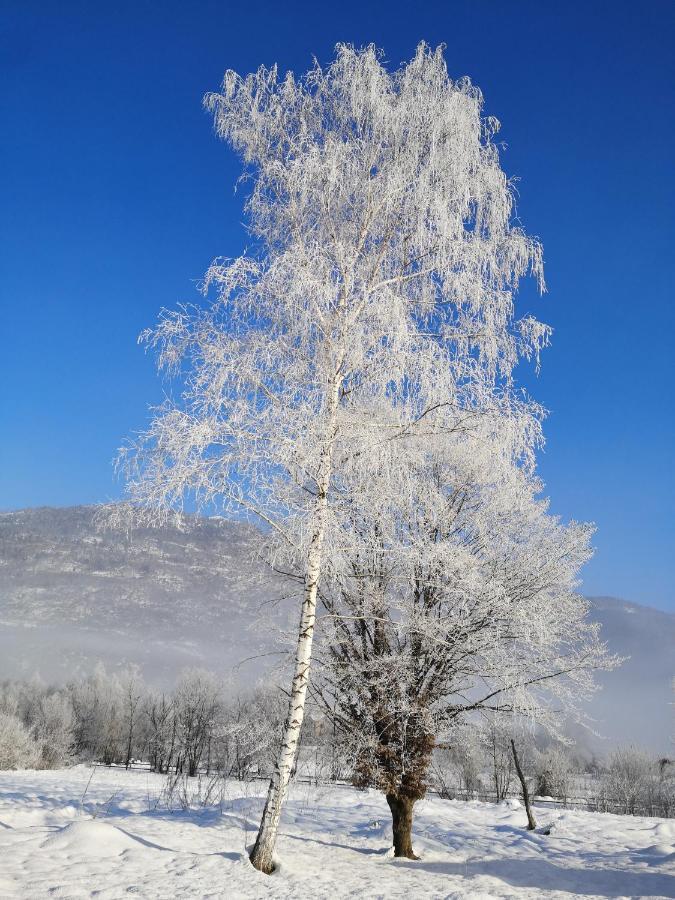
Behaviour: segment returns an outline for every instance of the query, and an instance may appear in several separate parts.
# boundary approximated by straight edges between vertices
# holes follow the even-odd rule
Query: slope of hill
[[[112,667],[128,662],[139,663],[150,681],[173,683],[176,673],[185,665],[202,665],[226,675],[251,679],[270,666],[271,657],[242,662],[272,650],[274,628],[284,623],[284,610],[272,602],[281,594],[258,565],[252,572],[247,544],[253,531],[249,527],[216,519],[200,519],[196,527],[185,532],[173,527],[134,531],[130,537],[117,533],[97,533],[93,523],[94,507],[28,509],[0,515],[0,677],[30,676],[36,671],[45,679],[62,681],[74,673],[91,670],[97,659]],[[266,629],[255,628],[258,620],[264,617]]]
[[[593,619],[601,624],[601,633],[613,652],[628,658],[618,669],[608,673],[600,673],[597,680],[602,688],[590,703],[591,713],[597,721],[597,729],[607,740],[603,741],[589,740],[589,745],[597,750],[607,744],[633,743],[672,756],[674,727],[673,680],[675,673],[675,614],[609,597],[592,597],[591,602]]]
[[[248,526],[203,518],[187,533],[172,527],[134,532],[133,537],[95,532],[92,507],[30,509],[0,514],[0,677],[30,677],[37,671],[44,679],[61,681],[78,672],[89,672],[100,658],[108,667],[136,661],[150,681],[171,683],[184,665],[203,665],[244,684],[265,675],[279,659],[275,635],[298,615],[292,601],[276,602],[286,588],[267,579],[260,566],[251,573],[248,548],[253,531]],[[581,732],[577,737],[583,746],[600,751],[618,743],[634,742],[666,754],[672,752],[672,677],[675,670],[675,615],[613,598],[592,598],[593,618],[601,623],[603,636],[614,653],[630,657],[619,670],[598,676],[602,687],[589,706],[603,741]]]

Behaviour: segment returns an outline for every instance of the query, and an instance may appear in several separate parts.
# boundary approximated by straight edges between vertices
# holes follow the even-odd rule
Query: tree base
[[[402,797],[387,793],[386,798],[392,814],[392,829],[394,853],[394,857],[415,860],[420,858],[413,852],[412,841],[412,828],[414,800],[406,796]]]
[[[408,852],[401,852],[397,853],[394,847],[394,859],[407,859],[415,861],[420,861],[421,857],[415,854],[412,850]]]
[[[248,855],[250,864],[258,871],[266,875],[272,875],[276,870],[271,850],[260,846],[257,840]]]
[[[251,864],[255,869],[263,874],[268,875],[272,875],[275,871],[276,867],[272,864],[268,864],[264,863],[256,864],[251,854],[249,856],[249,860]]]

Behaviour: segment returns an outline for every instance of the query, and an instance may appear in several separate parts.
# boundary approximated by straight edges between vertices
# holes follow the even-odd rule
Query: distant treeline
[[[146,686],[136,666],[112,675],[99,664],[92,675],[70,681],[65,687],[47,686],[38,679],[6,681],[0,684],[0,769],[58,768],[82,761],[130,766],[141,762],[155,772],[171,776],[220,775],[243,780],[271,773],[286,710],[286,696],[275,687],[256,687],[247,692],[231,691],[210,671],[194,668],[182,670],[173,690],[164,693]],[[533,794],[574,805],[582,798],[588,808],[617,813],[668,816],[675,815],[675,764],[668,758],[657,758],[637,748],[620,748],[603,760],[581,763],[566,746],[552,744],[539,750],[532,741],[522,741],[521,754]],[[447,797],[501,800],[517,793],[509,731],[489,721],[480,727],[460,729],[436,747],[429,787]],[[351,780],[354,740],[346,740],[327,718],[319,714],[308,716],[300,759],[303,775],[319,782]]]
[[[75,762],[89,761],[130,766],[135,760],[144,760],[154,772],[194,775],[200,771],[216,771],[242,779],[271,766],[284,714],[284,697],[275,689],[256,688],[244,694],[226,691],[220,680],[209,671],[193,668],[182,671],[173,690],[166,693],[146,687],[136,666],[112,675],[99,664],[92,675],[69,682],[65,687],[47,686],[38,680],[6,681],[0,685],[0,768],[57,768]]]

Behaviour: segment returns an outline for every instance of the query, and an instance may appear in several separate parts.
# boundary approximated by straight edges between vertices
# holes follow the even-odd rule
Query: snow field
[[[525,815],[517,800],[496,805],[429,798],[416,805],[415,845],[421,861],[394,860],[391,856],[389,815],[383,796],[374,791],[360,792],[347,787],[294,785],[284,812],[278,848],[279,868],[270,878],[252,869],[245,853],[255,836],[266,785],[228,781],[222,807],[198,811],[169,811],[157,805],[165,779],[148,772],[98,768],[79,766],[67,770],[0,772],[0,897],[5,898],[152,898],[446,898],[470,900],[497,898],[641,897],[670,898],[675,897],[675,825],[674,821],[559,810],[537,810],[539,825],[553,825],[551,836],[524,831]]]

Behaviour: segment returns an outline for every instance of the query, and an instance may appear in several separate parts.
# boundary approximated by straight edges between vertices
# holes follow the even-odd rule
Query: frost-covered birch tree
[[[189,502],[255,517],[266,529],[270,561],[300,582],[302,593],[295,664],[284,736],[251,860],[257,868],[270,873],[280,813],[298,747],[310,669],[318,587],[339,543],[349,540],[350,510],[368,472],[364,462],[374,449],[421,436],[427,439],[483,421],[485,407],[501,403],[495,386],[507,384],[518,356],[536,354],[547,337],[548,329],[530,317],[515,321],[513,295],[521,278],[531,273],[541,282],[541,247],[512,222],[512,193],[493,139],[499,123],[482,115],[482,94],[467,80],[451,81],[442,54],[421,44],[410,62],[389,73],[374,47],[358,50],[341,44],[326,69],[317,64],[302,78],[265,68],[245,77],[228,70],[220,92],[205,98],[218,132],[244,160],[251,251],[240,259],[214,261],[205,278],[206,303],[164,314],[143,340],[158,351],[159,365],[179,380],[178,398],[156,409],[149,430],[125,450],[130,502],[156,521]],[[505,398],[520,426],[537,430],[537,419]],[[392,453],[384,491],[397,490],[396,455]]]

